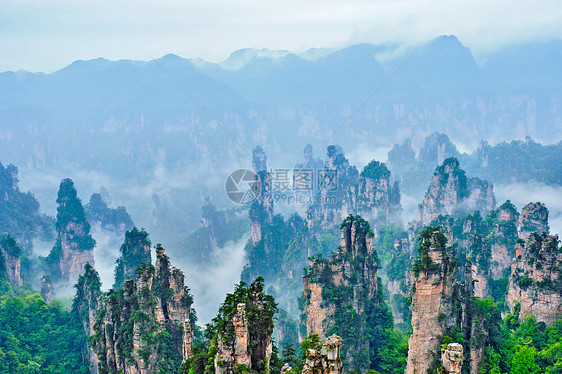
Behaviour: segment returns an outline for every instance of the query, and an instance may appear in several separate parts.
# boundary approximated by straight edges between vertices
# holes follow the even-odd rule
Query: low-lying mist
[[[96,246],[94,250],[94,254],[95,268],[99,273],[102,284],[102,290],[105,291],[109,290],[114,285],[114,270],[116,265],[116,261],[120,255],[119,250],[124,240],[124,233],[117,232],[103,229],[99,223],[92,226],[91,231],[92,236],[96,241]]]
[[[227,242],[223,248],[219,248],[215,252],[206,262],[201,265],[197,265],[189,261],[189,255],[181,256],[171,256],[171,263],[183,271],[185,275],[185,284],[190,288],[194,298],[194,307],[199,318],[199,324],[203,326],[210,321],[216,314],[220,305],[224,300],[226,294],[233,291],[235,284],[240,283],[240,275],[246,262],[246,258],[244,248],[250,237],[249,233],[242,236],[239,240]]]

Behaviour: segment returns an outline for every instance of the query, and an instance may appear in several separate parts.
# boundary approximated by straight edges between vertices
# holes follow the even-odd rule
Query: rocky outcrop
[[[492,212],[491,216],[494,226],[492,230],[491,250],[492,256],[491,268],[492,278],[496,280],[508,276],[511,268],[512,261],[515,255],[515,243],[517,239],[517,224],[519,215],[514,205],[508,200],[499,207],[497,211]]]
[[[436,168],[430,185],[427,191],[423,203],[419,206],[418,226],[420,228],[428,225],[441,215],[447,215],[453,217],[458,217],[463,216],[475,210],[479,210],[484,216],[494,209],[496,203],[493,191],[493,187],[491,183],[475,178],[468,180],[465,174],[456,158],[449,158],[444,161],[442,165]]]
[[[21,275],[21,256],[23,251],[17,242],[9,235],[2,239],[0,250],[0,268],[5,269],[6,275],[8,280],[13,287],[15,287],[23,285],[23,281]]]
[[[343,374],[343,368],[342,361],[340,357],[342,341],[342,338],[336,335],[332,335],[325,340],[320,349],[309,348],[306,354],[306,359],[301,374]]]
[[[473,282],[474,292],[474,296],[481,298],[487,298],[489,291],[489,286],[488,284],[491,277],[490,261],[492,256],[489,245],[479,232],[474,232],[469,233],[467,257],[473,261],[468,260],[467,263],[470,268],[471,275],[469,280]]]
[[[250,209],[251,235],[253,245],[256,245],[262,238],[262,232],[263,226],[271,221],[273,217],[273,199],[271,195],[271,176],[267,169],[267,157],[261,146],[257,146],[253,151],[253,166],[256,176],[256,180],[259,190],[256,199],[252,204]]]
[[[122,290],[110,290],[104,297],[91,340],[93,349],[97,355],[99,371],[104,373],[147,374],[164,370],[177,371],[181,362],[190,356],[192,343],[191,312],[192,297],[185,286],[183,273],[179,270],[171,267],[163,248],[158,247],[155,266],[146,263],[138,269],[136,281],[127,278],[124,282]]]
[[[356,211],[352,205],[353,197],[349,194],[358,189],[359,174],[356,167],[350,164],[340,147],[331,144],[327,149],[326,157],[323,168],[317,172],[317,188],[320,199],[323,203],[316,207],[314,215],[320,226],[324,229],[335,227],[349,214]]]
[[[409,349],[405,374],[425,374],[436,365],[439,358],[441,340],[447,329],[459,323],[454,312],[454,304],[455,282],[458,273],[453,263],[453,259],[450,247],[447,247],[447,239],[437,228],[428,227],[420,236],[419,258],[414,265],[414,272],[415,280],[411,306],[413,331],[408,343]]]
[[[451,157],[457,157],[460,155],[455,145],[451,141],[449,137],[445,134],[434,132],[425,138],[423,146],[420,149],[418,157],[418,161],[431,165],[432,168],[443,163],[444,160]]]
[[[47,261],[50,266],[52,278],[74,283],[83,272],[84,268],[87,263],[94,266],[94,257],[93,253],[95,242],[90,233],[90,226],[86,219],[85,211],[77,194],[73,181],[69,179],[64,179],[60,185],[57,201],[58,206],[56,227],[57,231],[57,239],[55,245],[48,256]]]
[[[536,203],[529,203],[522,209],[520,219],[520,228],[519,237],[524,240],[528,237],[530,233],[534,232],[541,234],[544,232],[548,234],[549,233],[548,218],[548,210],[542,203],[538,202]]]
[[[304,162],[296,165],[295,168],[300,169],[308,169],[317,170],[322,169],[324,165],[323,161],[319,158],[314,158],[314,151],[312,145],[309,144],[305,146],[303,153],[304,155]]]
[[[0,213],[0,235],[9,235],[17,241],[27,256],[32,256],[32,241],[39,236],[43,240],[48,241],[52,241],[54,231],[52,227],[52,218],[39,213],[39,203],[31,192],[25,192],[19,191],[18,168],[13,165],[4,166],[0,161]]]
[[[90,223],[98,222],[102,228],[113,231],[116,231],[121,233],[133,229],[134,223],[130,216],[127,212],[125,207],[121,206],[114,208],[110,208],[99,193],[93,193],[87,206],[88,219]]]
[[[549,324],[562,313],[562,250],[559,246],[558,235],[548,235],[543,231],[542,235],[535,232],[528,235],[524,243],[519,242],[516,247],[516,257],[512,267],[508,294],[506,300],[508,305],[513,309],[518,302],[521,308],[520,317],[528,313],[532,313],[538,321]]]
[[[367,222],[360,218],[351,216],[341,224],[341,242],[337,254],[330,256],[329,260],[315,258],[309,262],[309,267],[303,278],[305,293],[307,302],[305,311],[306,315],[307,335],[315,334],[324,339],[333,322],[332,318],[335,311],[335,305],[324,299],[325,293],[325,288],[333,286],[337,287],[342,286],[346,287],[361,286],[369,298],[373,298],[377,293],[377,269],[379,265],[376,261],[376,255],[372,246],[373,237]],[[361,282],[351,278],[353,267],[361,267]],[[353,305],[358,313],[364,310],[359,299],[359,295],[354,295]],[[353,261],[361,259],[365,262],[356,265]]]
[[[242,282],[237,286],[234,294],[229,294],[219,310],[219,316],[213,320],[215,330],[212,341],[216,348],[216,354],[214,358],[214,365],[215,373],[232,374],[246,370],[250,370],[261,373],[268,373],[273,347],[273,316],[276,310],[273,298],[263,292],[263,279],[259,278],[248,287]]]
[[[136,271],[143,263],[147,264],[151,264],[151,260],[150,249],[151,243],[148,237],[148,233],[143,229],[139,231],[135,226],[132,230],[125,233],[125,239],[120,249],[121,256],[116,260],[115,279],[115,283],[113,287],[115,289],[121,288],[126,278],[136,279]]]
[[[447,346],[442,348],[441,353],[441,361],[445,374],[462,374],[462,367],[464,359],[463,348],[461,344],[457,343],[449,343]]]
[[[359,216],[348,216],[341,225],[341,244],[337,252],[327,259],[315,257],[311,260],[303,278],[305,290],[305,300],[304,313],[306,317],[307,335],[315,334],[323,338],[327,336],[329,331],[335,332],[344,339],[348,353],[345,364],[351,370],[366,371],[370,366],[369,349],[376,337],[367,335],[367,329],[372,330],[376,326],[372,323],[380,324],[383,329],[393,325],[382,297],[377,272],[379,265],[377,254],[373,247],[373,234],[368,223]]]
[[[398,182],[391,183],[391,173],[383,163],[373,160],[364,169],[360,174],[359,183],[357,190],[357,195],[352,195],[352,202],[351,206],[356,208],[359,214],[364,214],[368,212],[375,218],[385,217],[384,224],[392,222],[398,222],[400,218],[402,210],[400,202],[400,192]]]
[[[224,374],[233,372],[233,368],[239,365],[243,365],[249,369],[251,366],[251,358],[248,349],[249,336],[248,327],[248,322],[246,316],[246,305],[242,303],[237,305],[237,311],[231,320],[234,327],[234,340],[232,344],[230,344],[221,338],[218,339],[217,354],[214,361],[215,369],[215,374]]]
[[[184,285],[184,275],[182,271],[176,268],[170,267],[169,259],[162,247],[156,247],[155,280],[157,294],[156,300],[156,313],[157,321],[162,325],[169,322],[178,328],[183,327],[181,350],[184,359],[188,358],[191,352],[192,345],[191,322],[190,318],[191,312],[192,297],[189,293],[189,289]]]
[[[428,225],[440,215],[446,215],[453,216],[456,212],[460,202],[468,196],[468,191],[467,180],[464,171],[460,169],[458,160],[449,157],[442,165],[437,168],[435,172],[420,209],[420,217],[422,225]]]
[[[98,312],[101,306],[101,281],[97,272],[90,264],[86,264],[84,272],[79,278],[76,286],[77,292],[73,302],[73,311],[82,323],[86,336],[93,336],[96,319]],[[98,358],[91,346],[88,346],[89,362],[90,373],[98,373]]]

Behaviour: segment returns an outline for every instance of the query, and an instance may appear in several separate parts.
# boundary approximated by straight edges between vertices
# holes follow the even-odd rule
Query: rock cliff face
[[[306,360],[301,374],[343,374],[343,367],[340,355],[342,340],[338,335],[332,335],[325,340],[320,349],[310,348],[306,354]]]
[[[494,220],[494,225],[492,233],[493,239],[491,242],[492,254],[492,261],[491,266],[492,278],[496,280],[507,276],[510,272],[512,261],[515,255],[515,243],[517,239],[517,224],[519,215],[514,205],[507,201],[499,207],[497,211],[493,212],[492,217]]]
[[[233,368],[239,365],[243,365],[250,369],[251,365],[251,358],[248,349],[249,338],[248,323],[246,316],[246,305],[242,303],[237,305],[237,313],[232,317],[232,322],[234,329],[234,340],[232,344],[230,344],[223,339],[222,336],[218,339],[217,354],[214,362],[216,374],[231,373],[233,372]]]
[[[412,311],[412,322],[413,332],[409,339],[409,349],[405,374],[425,374],[434,367],[439,357],[441,340],[447,329],[459,323],[458,318],[454,312],[454,303],[455,283],[457,275],[457,271],[454,265],[451,250],[447,245],[446,237],[437,229],[430,227],[424,231],[420,237],[419,257],[414,266],[415,281],[411,307]]]
[[[479,210],[484,216],[495,208],[496,201],[494,196],[492,184],[477,178],[467,179],[465,173],[460,167],[458,160],[455,158],[448,158],[435,171],[429,188],[428,189],[423,202],[419,208],[419,215],[418,219],[420,227],[427,226],[441,215],[448,215],[454,217],[462,216],[475,210]]]
[[[467,258],[472,259],[467,261],[468,272],[470,270],[470,280],[474,285],[474,296],[481,298],[488,296],[489,288],[488,284],[491,277],[491,272],[490,263],[492,259],[492,254],[490,246],[488,242],[481,233],[482,218],[475,215],[467,218],[464,223],[463,228],[463,233],[466,239]]]
[[[242,282],[236,288],[234,294],[229,294],[219,310],[219,316],[213,320],[214,335],[212,341],[216,348],[216,354],[214,358],[214,365],[215,373],[226,374],[231,374],[239,372],[244,369],[262,373],[268,373],[273,347],[273,316],[276,310],[273,298],[263,292],[263,279],[259,278],[248,287]]]
[[[445,373],[456,374],[462,374],[462,366],[464,359],[463,352],[463,348],[461,344],[457,343],[449,343],[446,347],[441,349],[441,360],[443,368]]]
[[[326,338],[326,333],[331,322],[332,322],[335,309],[335,305],[327,305],[322,296],[324,287],[318,283],[314,282],[311,282],[309,278],[305,276],[303,280],[306,298],[307,298],[306,311],[306,335],[316,334],[322,338]],[[328,272],[325,268],[327,264],[319,263],[316,266],[315,270],[320,273]],[[308,267],[314,267],[315,263],[310,263]]]
[[[363,371],[368,370],[371,363],[369,348],[378,337],[373,334],[373,329],[391,327],[392,323],[383,300],[377,275],[379,264],[377,254],[373,247],[373,234],[368,223],[359,216],[348,216],[341,225],[341,245],[337,252],[328,258],[313,258],[303,278],[305,290],[305,308],[307,335],[316,334],[323,338],[333,333],[340,335],[344,339],[346,350],[346,368]]]
[[[95,241],[90,234],[90,226],[86,219],[85,212],[73,183],[71,179],[66,179],[61,182],[58,194],[57,202],[58,206],[56,227],[57,231],[57,240],[47,259],[48,264],[50,265],[52,278],[67,281],[74,283],[83,272],[84,268],[87,263],[94,265],[94,257],[93,253]]]
[[[530,233],[534,232],[541,234],[544,232],[549,233],[548,218],[548,210],[542,203],[538,202],[536,203],[529,203],[522,209],[520,219],[520,232],[519,234],[520,238],[524,240],[528,237]]]
[[[77,314],[83,326],[86,336],[93,336],[96,319],[98,312],[101,306],[101,283],[98,272],[89,264],[86,264],[85,269],[83,274],[79,276],[78,282],[76,285],[77,292],[73,302],[73,312]],[[89,346],[88,351],[90,363],[90,373],[98,373],[98,358],[91,346]]]
[[[521,304],[521,317],[530,312],[536,317],[537,321],[549,324],[562,312],[562,250],[559,246],[558,235],[547,235],[543,229],[543,234],[532,233],[528,235],[524,243],[518,242],[516,249],[516,257],[512,267],[508,293],[506,301],[512,309],[517,302]]]
[[[21,275],[21,256],[23,251],[16,241],[9,235],[1,240],[0,257],[0,268],[5,270],[7,278],[11,285],[15,287],[23,285],[23,281]]]
[[[125,233],[125,239],[123,244],[120,248],[121,255],[116,262],[117,265],[115,271],[115,283],[113,287],[115,289],[121,288],[125,280],[129,278],[136,279],[136,271],[143,263],[147,264],[151,263],[150,247],[151,243],[148,237],[148,233],[142,229],[139,231],[135,226],[132,230]]]
[[[107,373],[144,374],[162,371],[177,371],[182,361],[190,356],[192,343],[192,321],[191,310],[192,298],[184,284],[184,277],[181,271],[171,267],[162,247],[157,247],[156,265],[145,264],[138,269],[136,282],[131,279],[125,279],[122,290],[110,290],[104,297],[94,328],[92,347],[97,355],[99,372]]]
[[[501,322],[500,309],[489,299],[481,299],[488,296],[490,291],[488,284],[491,280],[490,260],[491,255],[486,232],[495,226],[494,219],[489,216],[484,220],[477,212],[462,220],[462,234],[455,244],[454,251],[448,244],[448,240],[439,227],[425,227],[419,238],[419,255],[413,266],[414,284],[411,304],[413,333],[410,337],[408,357],[406,369],[406,374],[434,372],[467,373],[476,374],[480,372],[480,365],[485,356],[486,348],[497,343],[494,337]],[[466,368],[462,369],[463,359],[467,360]]]

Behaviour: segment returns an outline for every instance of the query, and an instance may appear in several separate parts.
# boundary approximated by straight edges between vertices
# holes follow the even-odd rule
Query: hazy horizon
[[[83,2],[70,4],[64,1],[51,2],[47,5],[37,1],[6,1],[1,17],[0,47],[4,54],[0,64],[0,71],[55,71],[77,60],[87,60],[101,57],[113,60],[125,59],[150,60],[148,55],[161,56],[171,53],[188,58],[199,58],[213,62],[224,61],[232,52],[246,48],[284,50],[301,53],[311,48],[340,48],[359,43],[394,43],[412,45],[423,43],[441,35],[456,35],[462,43],[470,48],[477,59],[482,55],[509,45],[560,38],[562,34],[562,3],[551,0],[546,0],[530,3],[523,1],[499,1],[491,3],[486,1],[445,1],[413,0],[367,2],[360,0],[354,0],[343,5],[337,1],[323,2],[318,1],[277,3],[243,1],[232,5],[219,0],[205,3],[170,1],[156,3],[123,1],[118,4],[106,2]]]

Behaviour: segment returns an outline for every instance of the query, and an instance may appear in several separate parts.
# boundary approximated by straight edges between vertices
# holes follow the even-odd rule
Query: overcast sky
[[[176,0],[60,1],[2,0],[0,4],[0,71],[11,70],[54,71],[75,60],[102,57],[114,60],[123,58],[148,60],[147,52],[156,57],[169,53],[174,53],[186,58],[199,57],[211,61],[222,61],[234,50],[250,47],[255,48],[284,49],[300,52],[312,47],[339,47],[360,42],[396,42],[419,43],[444,34],[454,34],[477,55],[503,45],[535,40],[562,37],[562,0],[351,0],[238,0],[234,1],[216,0]]]

